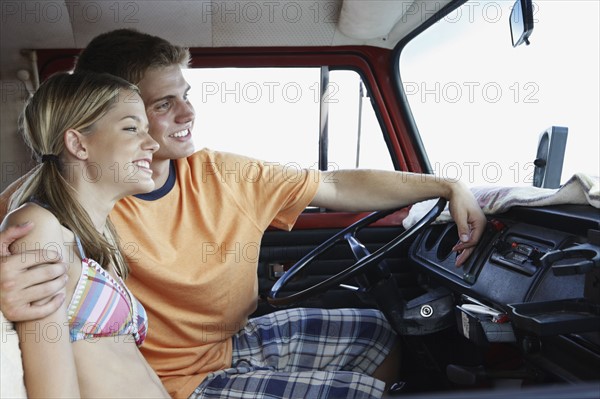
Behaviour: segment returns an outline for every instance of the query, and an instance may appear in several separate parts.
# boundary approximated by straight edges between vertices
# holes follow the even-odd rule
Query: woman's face
[[[129,195],[148,192],[154,189],[154,184],[150,167],[154,153],[158,150],[159,146],[148,133],[148,122],[143,101],[136,92],[128,90],[122,90],[114,104],[105,115],[94,124],[91,134],[85,136],[83,140],[86,146],[87,154],[86,164],[83,177],[88,182],[101,184],[103,192],[114,193],[116,199]]]

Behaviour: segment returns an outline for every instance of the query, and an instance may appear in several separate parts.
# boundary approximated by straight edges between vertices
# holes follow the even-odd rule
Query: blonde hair
[[[108,218],[104,234],[97,231],[88,214],[76,198],[76,191],[65,176],[68,171],[61,156],[65,151],[64,133],[71,128],[85,134],[91,133],[94,125],[116,103],[119,93],[124,90],[139,92],[137,87],[122,79],[108,74],[79,73],[69,74],[63,73],[51,77],[45,81],[27,103],[21,117],[22,131],[24,139],[36,159],[43,162],[36,166],[21,186],[11,197],[10,211],[32,199],[46,207],[56,216],[59,222],[79,237],[87,257],[94,258],[105,270],[112,261],[119,275],[125,279],[127,272],[127,267],[119,249],[118,238],[114,227]]]

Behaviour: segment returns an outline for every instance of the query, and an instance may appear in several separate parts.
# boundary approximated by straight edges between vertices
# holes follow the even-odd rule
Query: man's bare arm
[[[487,222],[485,216],[471,192],[463,183],[430,175],[402,172],[371,170],[340,170],[334,171],[322,172],[322,179],[315,197],[310,205],[345,211],[368,211],[398,208],[432,198],[441,197],[448,199],[450,212],[458,227],[458,244],[452,249],[460,253],[457,257],[456,266],[462,265],[471,254],[484,231]]]
[[[57,310],[65,299],[64,293],[59,293],[64,287],[67,281],[66,266],[56,252],[42,249],[29,251],[19,254],[11,254],[8,248],[14,241],[27,235],[33,228],[33,222],[17,226],[13,226],[6,228],[3,224],[0,234],[1,251],[0,256],[0,309],[7,319],[13,321],[26,321],[39,319],[48,316]]]

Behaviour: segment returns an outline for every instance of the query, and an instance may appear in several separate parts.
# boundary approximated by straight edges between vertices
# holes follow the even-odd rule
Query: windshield
[[[534,29],[529,39],[531,44],[512,48],[509,20],[514,1],[477,1],[468,2],[413,39],[401,53],[399,69],[402,82],[416,125],[434,173],[441,176],[461,179],[471,185],[532,185],[539,135],[552,126],[568,127],[568,134],[561,183],[566,182],[574,173],[581,172],[597,177],[600,169],[599,110],[599,1],[534,1]]]

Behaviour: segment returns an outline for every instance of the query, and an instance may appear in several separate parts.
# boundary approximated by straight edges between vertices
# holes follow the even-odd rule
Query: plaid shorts
[[[356,309],[339,309],[329,310],[300,308],[280,311],[250,320],[246,326],[233,337],[233,351],[232,368],[217,371],[208,375],[189,398],[237,398],[242,399],[259,398],[280,399],[329,398],[379,398],[383,395],[384,383],[370,376],[383,361],[394,345],[396,336],[382,314],[378,310]]]

